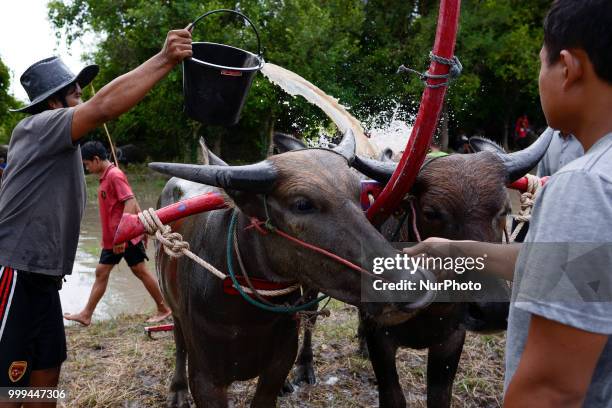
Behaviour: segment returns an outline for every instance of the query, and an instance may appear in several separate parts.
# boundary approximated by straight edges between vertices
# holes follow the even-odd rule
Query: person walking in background
[[[530,130],[530,126],[528,118],[526,114],[524,114],[518,118],[515,125],[515,146],[521,149],[526,148],[529,144],[529,138],[528,138]]]
[[[186,29],[169,31],[161,50],[141,65],[108,83],[86,102],[81,99],[82,89],[92,81],[99,71],[98,65],[88,65],[75,76],[57,56],[36,62],[25,71],[20,80],[30,99],[29,105],[16,110],[30,115],[19,122],[12,132],[7,157],[8,165],[4,172],[0,192],[0,387],[57,387],[62,364],[67,357],[66,340],[59,292],[65,275],[71,274],[75,260],[81,221],[86,201],[85,182],[79,142],[90,131],[130,110],[183,59],[192,55],[191,32]],[[3,406],[18,407],[21,403],[10,403]],[[44,406],[55,406],[54,402]]]
[[[170,316],[171,311],[165,304],[158,285],[155,279],[148,271],[144,262],[147,258],[143,241],[144,236],[137,237],[126,244],[113,245],[113,239],[123,213],[137,214],[140,209],[125,175],[121,170],[108,160],[108,152],[101,142],[93,141],[84,144],[81,148],[82,159],[85,166],[90,173],[99,175],[98,201],[102,228],[102,249],[99,262],[96,268],[96,278],[87,303],[84,309],[76,314],[65,313],[64,318],[88,326],[96,307],[106,290],[111,270],[123,257],[134,274],[143,284],[156,303],[157,313],[146,322],[158,322]]]
[[[584,155],[584,150],[582,144],[573,135],[564,133],[548,127],[542,135],[547,132],[554,132],[552,140],[546,153],[538,165],[537,170],[537,177],[551,176],[567,164],[575,159]]]

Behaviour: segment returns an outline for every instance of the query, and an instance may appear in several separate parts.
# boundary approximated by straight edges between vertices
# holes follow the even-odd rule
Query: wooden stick
[[[115,150],[113,142],[111,138],[111,136],[108,129],[106,125],[106,123],[103,124],[103,125],[105,132],[107,136],[110,147],[114,162],[117,167],[119,167],[119,164],[117,159]],[[94,89],[93,83],[90,83],[91,88],[94,96],[96,94],[95,87]]]

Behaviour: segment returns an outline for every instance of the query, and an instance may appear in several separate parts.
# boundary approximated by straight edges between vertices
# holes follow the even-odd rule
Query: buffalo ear
[[[473,151],[475,152],[488,151],[493,153],[506,154],[506,151],[500,145],[493,141],[489,139],[479,136],[474,136],[469,138],[469,144]]]
[[[211,165],[228,166],[228,164],[220,158],[210,151],[203,137],[200,137],[199,140],[200,150],[198,153],[198,163],[205,165]]]

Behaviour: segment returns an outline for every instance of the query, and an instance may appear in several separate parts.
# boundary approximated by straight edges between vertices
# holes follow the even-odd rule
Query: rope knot
[[[267,222],[264,222],[260,220],[256,217],[250,217],[250,225],[248,225],[245,229],[255,228],[261,235],[266,235],[271,232],[274,230],[270,228]]]
[[[540,178],[527,173],[528,183],[527,191],[521,194],[520,203],[521,208],[518,214],[514,218],[518,223],[510,238],[510,242],[514,242],[523,227],[524,224],[530,221],[531,217],[531,213],[537,194],[541,187]]]
[[[183,240],[182,235],[172,231],[170,226],[163,224],[152,207],[147,210],[145,210],[138,214],[138,216],[148,235],[155,235],[156,239],[163,245],[164,251],[166,254],[174,258],[182,257],[186,251],[189,251],[189,243]]]
[[[462,65],[458,58],[454,56],[451,58],[446,58],[436,55],[432,52],[429,53],[430,60],[442,64],[449,66],[449,72],[446,74],[433,74],[428,71],[420,72],[414,69],[402,65],[398,68],[397,73],[409,73],[416,74],[426,87],[434,89],[437,88],[449,86],[452,81],[459,77],[463,69]],[[431,84],[427,81],[430,79],[446,79],[446,81],[438,84]]]
[[[139,213],[138,216],[147,234],[152,235],[160,242],[163,247],[165,253],[171,257],[178,258],[184,255],[186,256],[222,280],[226,279],[228,276],[197,255],[190,251],[189,243],[185,241],[180,233],[173,232],[170,226],[163,224],[152,207]],[[293,285],[283,289],[273,290],[257,290],[243,287],[239,285],[241,290],[247,293],[251,294],[255,291],[262,296],[282,296],[292,292],[298,289],[300,285]],[[251,226],[261,230],[265,233],[268,232],[260,227],[263,222],[251,219]]]

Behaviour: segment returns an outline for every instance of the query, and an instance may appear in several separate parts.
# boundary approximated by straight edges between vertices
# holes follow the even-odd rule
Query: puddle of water
[[[95,269],[98,262],[101,250],[101,230],[98,205],[95,193],[98,186],[98,179],[89,174],[87,178],[88,190],[88,201],[82,223],[76,257],[72,275],[67,276],[60,294],[63,312],[78,313],[85,306],[95,279]],[[123,259],[111,272],[107,289],[95,310],[92,321],[97,321],[112,318],[123,313],[146,313],[155,311],[155,303],[146,290],[139,279],[135,277]],[[147,177],[131,177],[128,172],[128,177],[133,190],[142,208],[155,207],[158,196],[161,191],[164,182],[160,179]],[[149,240],[147,253],[150,260],[145,262],[148,269],[155,277],[154,250],[153,242]],[[66,320],[66,325],[75,324]]]

